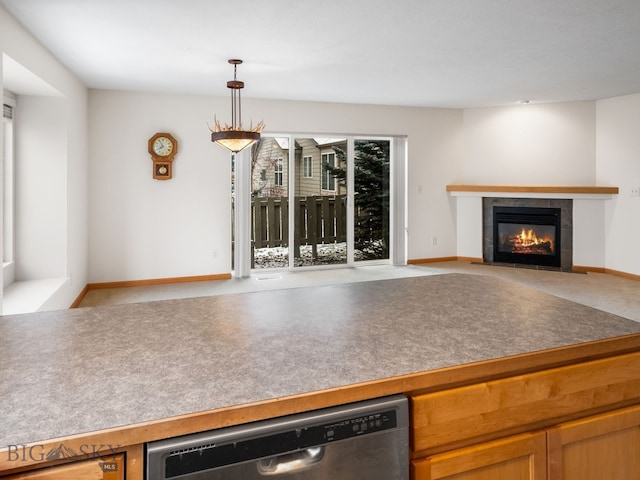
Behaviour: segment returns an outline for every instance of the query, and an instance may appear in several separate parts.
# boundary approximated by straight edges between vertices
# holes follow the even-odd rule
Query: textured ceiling
[[[234,74],[228,58],[241,58],[246,62],[238,68],[238,78],[246,82],[244,97],[338,102],[463,108],[514,104],[525,98],[540,103],[597,99],[640,92],[640,0],[233,0],[0,0],[2,5],[90,88],[137,90],[215,95],[227,95],[226,82]]]

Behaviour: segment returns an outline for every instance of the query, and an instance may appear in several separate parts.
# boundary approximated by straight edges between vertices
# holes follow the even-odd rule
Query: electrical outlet
[[[640,187],[632,187],[631,190],[631,196],[640,196]]]
[[[212,255],[214,259],[217,259],[218,257],[218,251],[216,250],[215,249],[212,253],[214,254]]]
[[[437,236],[432,236],[431,239],[431,244],[434,246],[438,244],[438,240]]]

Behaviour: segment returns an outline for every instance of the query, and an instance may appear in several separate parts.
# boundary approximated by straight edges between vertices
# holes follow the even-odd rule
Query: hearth
[[[561,208],[554,208],[493,206],[493,262],[555,267],[561,267]]]

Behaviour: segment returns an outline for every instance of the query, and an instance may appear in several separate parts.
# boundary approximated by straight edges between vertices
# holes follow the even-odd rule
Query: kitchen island
[[[36,452],[48,452],[61,445],[77,453],[96,446],[113,446],[127,454],[127,479],[142,478],[142,444],[149,441],[397,393],[417,395],[640,352],[640,323],[498,279],[476,275],[450,274],[306,288],[299,288],[0,317],[0,397],[4,406],[0,431],[0,474],[34,468],[47,460],[40,455],[17,455],[20,446],[37,446]],[[591,413],[640,403],[640,370],[637,382],[619,399],[593,404]],[[578,414],[567,412],[562,418],[577,418]]]

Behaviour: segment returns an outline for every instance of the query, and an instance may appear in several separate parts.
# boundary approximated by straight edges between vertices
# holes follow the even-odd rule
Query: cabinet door
[[[556,425],[559,418],[576,418],[584,416],[582,412],[597,408],[602,410],[618,408],[620,402],[638,398],[640,391],[640,352],[567,366],[440,391],[412,397],[412,434],[413,450],[423,456],[429,455],[434,451],[450,450],[446,445],[461,446],[463,441],[468,445],[479,443],[474,438],[504,438],[503,432],[513,429],[523,432],[537,430],[542,425]],[[529,429],[527,425],[537,425]]]
[[[545,431],[531,434],[523,434],[435,455],[412,462],[412,468],[413,480],[546,480],[546,440]]]
[[[604,479],[627,480],[640,480],[640,407],[637,406],[562,424],[548,431],[549,480],[600,480]]]
[[[81,461],[50,467],[43,468],[27,472],[6,477],[2,480],[124,480],[124,454],[119,454],[114,456]]]

